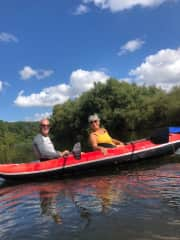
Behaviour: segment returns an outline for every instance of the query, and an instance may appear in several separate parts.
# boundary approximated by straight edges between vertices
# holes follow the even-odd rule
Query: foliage
[[[32,150],[32,140],[34,136],[37,132],[39,127],[38,123],[34,122],[6,122],[0,121],[0,162],[17,162],[28,161],[33,159]]]
[[[76,99],[66,101],[65,103],[54,106],[52,116],[50,120],[52,125],[51,130],[51,136],[56,147],[60,149],[68,147],[77,141],[81,141],[84,150],[88,150],[88,133],[89,135],[88,117],[90,114],[97,113],[99,114],[103,126],[108,129],[112,136],[123,140],[127,140],[127,131],[129,136],[130,135],[128,131],[135,132],[133,131],[139,132],[160,127],[167,126],[180,125],[180,87],[173,88],[169,93],[153,86],[139,86],[125,82],[121,82],[112,78],[108,80],[106,84],[100,83],[95,83],[94,88],[84,93]],[[37,122],[19,122],[9,123],[0,121],[0,161],[3,162],[12,161],[10,162],[29,161],[33,160],[32,149],[31,145],[33,137],[38,133],[39,127]]]
[[[94,83],[94,88],[89,91],[84,93],[78,98],[73,101],[70,100],[63,104],[57,105],[53,108],[52,122],[52,126],[54,139],[59,146],[64,142],[66,136],[66,142],[70,142],[72,143],[79,139],[83,142],[87,143],[88,131],[88,124],[87,120],[89,115],[94,113],[98,113],[101,119],[101,123],[107,128],[114,137],[122,137],[123,132],[127,133],[127,131],[140,131],[141,129],[162,127],[169,125],[176,125],[180,124],[180,88],[175,88],[169,93],[153,86],[138,86],[135,84],[130,84],[126,82],[121,82],[111,78],[108,80],[106,84],[98,83]]]

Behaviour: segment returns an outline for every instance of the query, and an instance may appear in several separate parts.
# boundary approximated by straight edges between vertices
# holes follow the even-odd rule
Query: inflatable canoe
[[[108,149],[105,156],[101,151],[97,151],[75,154],[71,154],[67,157],[49,160],[41,162],[37,162],[14,164],[0,164],[0,177],[9,180],[16,180],[20,179],[29,180],[27,179],[35,180],[40,178],[42,179],[48,176],[63,176],[64,173],[79,172],[86,168],[97,168],[95,167],[111,164],[117,164],[119,163],[136,161],[140,160],[174,153],[180,146],[180,127],[171,127],[167,128],[160,129],[154,132],[151,137],[145,139],[141,139],[136,141],[130,142],[121,147]]]

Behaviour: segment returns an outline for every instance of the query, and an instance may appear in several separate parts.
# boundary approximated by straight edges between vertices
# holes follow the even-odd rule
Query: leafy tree
[[[126,82],[121,82],[115,79],[111,78],[104,84],[102,83],[95,83],[93,88],[75,99],[66,101],[65,103],[54,106],[52,116],[50,120],[52,125],[50,133],[56,147],[60,149],[65,148],[69,148],[77,141],[81,141],[84,150],[88,149],[88,137],[89,131],[88,120],[88,116],[94,113],[98,113],[101,119],[103,126],[108,129],[112,136],[127,140],[127,135],[135,131],[139,133],[143,130],[172,125],[180,125],[180,87],[174,87],[170,92],[166,92],[154,86],[139,86],[135,84],[130,84]],[[36,122],[17,122],[11,123],[0,121],[0,161],[3,162],[12,161],[10,162],[29,161],[33,160],[32,147],[32,140],[39,130],[39,124]]]
[[[33,160],[32,145],[32,140],[35,134],[37,134],[38,129],[40,125],[36,122],[6,122],[0,121],[0,162],[23,162],[31,160]],[[28,148],[28,151],[24,151],[27,150]]]

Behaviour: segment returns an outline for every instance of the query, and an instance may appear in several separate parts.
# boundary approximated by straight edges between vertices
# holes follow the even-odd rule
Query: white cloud
[[[0,93],[2,91],[3,87],[3,83],[4,82],[0,81]]]
[[[24,93],[24,91],[20,91],[15,101],[13,102],[17,105],[23,107],[42,106],[48,107],[61,103],[65,102],[69,97],[70,88],[68,85],[64,84],[59,84],[61,85],[53,86],[48,88],[44,88],[40,93],[32,93],[31,95],[27,96],[23,95]]]
[[[14,102],[17,105],[21,107],[26,107],[41,106],[48,107],[63,103],[70,98],[72,98],[76,97],[85,91],[89,90],[93,87],[95,82],[100,82],[105,83],[109,76],[104,73],[105,72],[97,71],[87,71],[80,69],[79,69],[71,73],[69,86],[68,84],[61,84],[47,88],[43,89],[40,93],[32,93],[31,95],[27,96],[24,95],[24,91],[20,91],[17,97]]]
[[[48,118],[52,115],[52,112],[46,112],[42,113],[36,113],[32,116],[31,117],[27,117],[26,116],[25,121],[40,121],[41,119]]]
[[[30,78],[36,76],[36,73],[38,73],[29,66],[25,66],[22,70],[19,71],[19,73],[22,79],[25,80]]]
[[[134,39],[136,40],[131,40],[126,43],[122,46],[121,47],[119,52],[118,53],[119,57],[120,56],[129,52],[133,52],[141,48],[144,43],[145,42],[139,39]]]
[[[173,86],[178,85],[180,84],[180,48],[176,49],[164,49],[157,52],[156,54],[148,56],[142,64],[135,69],[131,70],[129,74],[130,76],[134,76],[136,81],[140,84],[153,85],[160,87],[166,90],[170,90]]]
[[[122,11],[128,9],[130,9],[136,6],[145,7],[151,7],[158,6],[166,2],[170,2],[170,1],[174,2],[174,0],[83,0],[81,1],[85,4],[93,3],[96,6],[101,8],[102,9],[108,9],[112,12]]]
[[[78,15],[87,14],[85,13],[89,12],[89,8],[85,5],[84,4],[80,4],[77,8],[75,12],[74,11],[74,15]]]
[[[93,88],[95,82],[98,82],[105,83],[109,77],[109,76],[104,73],[105,72],[99,71],[87,71],[80,69],[77,70],[73,72],[72,73],[70,77],[70,83],[71,89],[73,94],[71,95],[76,96],[92,88]]]
[[[3,32],[1,32],[0,35],[0,42],[18,42],[18,38],[12,34]]]
[[[54,71],[52,70],[35,69],[33,69],[33,68],[29,66],[26,66],[21,70],[19,72],[21,79],[26,80],[30,78],[34,77],[38,79],[42,79],[48,77],[54,73]]]
[[[10,87],[10,84],[7,82],[5,81],[1,81],[0,79],[0,92],[6,87]]]

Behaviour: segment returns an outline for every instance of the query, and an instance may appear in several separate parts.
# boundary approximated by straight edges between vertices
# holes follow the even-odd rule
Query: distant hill
[[[17,162],[28,161],[32,159],[33,159],[32,146],[32,140],[34,136],[38,133],[39,129],[39,123],[37,122],[8,122],[0,121],[0,162]]]

